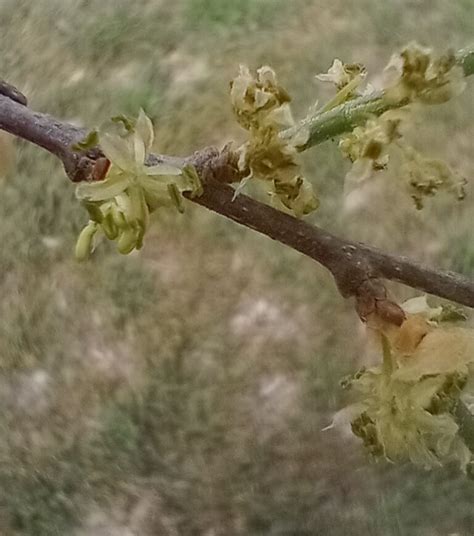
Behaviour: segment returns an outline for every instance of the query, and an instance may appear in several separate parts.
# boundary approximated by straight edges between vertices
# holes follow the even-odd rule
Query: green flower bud
[[[88,259],[93,249],[93,240],[94,236],[98,229],[98,226],[96,222],[90,221],[83,229],[80,234],[76,243],[75,250],[75,256],[78,261],[83,261]]]
[[[98,223],[101,223],[104,217],[104,215],[101,209],[99,204],[85,201],[83,203],[89,214],[90,219]]]
[[[129,254],[136,247],[137,243],[137,234],[136,230],[130,227],[121,232],[118,239],[117,246],[118,251],[122,254]]]
[[[113,221],[116,226],[120,229],[125,229],[128,225],[122,211],[119,209],[116,203],[114,203],[111,207],[111,212]]]
[[[118,228],[115,223],[110,209],[105,216],[103,220],[101,225],[105,235],[110,240],[115,240],[118,235]]]

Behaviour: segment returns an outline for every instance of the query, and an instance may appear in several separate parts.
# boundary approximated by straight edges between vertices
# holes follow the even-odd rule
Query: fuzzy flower
[[[239,158],[238,165],[241,172],[246,175],[236,191],[236,196],[249,179],[254,178],[264,181],[270,188],[269,193],[272,203],[279,208],[300,217],[316,209],[319,204],[311,185],[301,174],[295,145],[280,137],[281,129],[293,126],[294,122],[289,104],[290,98],[287,92],[279,85],[274,72],[270,67],[265,66],[258,69],[255,77],[246,66],[241,66],[239,74],[231,83],[231,100],[234,112],[240,125],[250,132],[249,140],[239,148]]]
[[[458,200],[463,200],[466,194],[465,189],[466,179],[460,176],[450,168],[448,164],[442,160],[425,157],[413,148],[404,144],[398,144],[402,152],[403,160],[400,171],[400,175],[407,181],[408,189],[417,209],[423,209],[424,198],[433,196],[439,191],[443,190],[454,194]]]
[[[316,75],[316,79],[323,82],[328,82],[334,84],[339,91],[346,86],[352,83],[353,80],[357,78],[360,82],[366,74],[366,70],[364,66],[358,63],[354,64],[345,64],[340,60],[336,58],[327,73],[323,73]]]
[[[401,461],[408,460],[425,468],[440,466],[444,460],[457,458],[464,469],[470,461],[472,455],[457,434],[458,426],[450,413],[434,414],[429,411],[434,398],[441,394],[446,380],[441,376],[426,378],[418,382],[410,382],[400,381],[378,371],[372,370],[353,383],[353,388],[363,397],[365,409],[352,422],[353,433],[362,439],[364,444],[373,455],[383,456],[392,461]],[[462,385],[464,379],[453,379]]]
[[[384,86],[386,98],[394,102],[409,101],[417,101],[427,104],[437,104],[445,102],[458,95],[466,88],[466,82],[462,68],[456,64],[455,57],[451,52],[439,57],[435,57],[430,49],[421,46],[413,42],[408,45],[401,53],[393,55],[384,72]]]
[[[438,466],[450,460],[457,460],[464,472],[472,460],[472,454],[464,442],[454,415],[461,400],[472,387],[467,387],[474,374],[474,332],[468,329],[440,324],[433,319],[442,319],[442,311],[428,306],[425,299],[416,298],[404,304],[405,311],[418,310],[418,314],[408,314],[404,323],[398,328],[394,326],[381,330],[383,345],[383,362],[381,366],[361,371],[345,382],[345,386],[353,389],[358,399],[354,405],[349,407],[354,434],[362,439],[364,444],[372,455],[384,457],[392,461],[410,460],[414,464],[427,468]]]
[[[266,126],[278,129],[294,125],[289,104],[291,98],[284,88],[278,84],[275,73],[270,67],[264,66],[258,69],[255,78],[247,67],[241,64],[239,74],[231,83],[231,101],[234,112],[241,126],[247,130],[254,128],[259,129]]]
[[[335,85],[338,91],[336,95],[325,104],[318,112],[321,113],[328,111],[337,106],[345,102],[363,94],[369,94],[373,89],[369,86],[362,94],[359,90],[359,86],[366,76],[366,70],[364,66],[358,63],[354,64],[343,64],[339,59],[335,59],[332,65],[329,69],[327,73],[316,75],[316,79],[323,82],[329,82]]]
[[[400,137],[398,129],[401,119],[400,112],[388,112],[375,119],[368,120],[365,125],[356,128],[351,132],[343,137],[339,143],[339,147],[343,155],[353,163],[352,167],[346,177],[346,184],[359,184],[370,178],[374,172],[385,169],[388,163],[389,157],[389,145]]]

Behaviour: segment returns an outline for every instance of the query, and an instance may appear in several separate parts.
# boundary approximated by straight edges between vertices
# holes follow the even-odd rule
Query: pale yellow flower
[[[100,229],[109,240],[117,240],[118,252],[125,254],[129,253],[134,249],[140,249],[150,220],[149,214],[161,206],[175,206],[181,213],[183,209],[182,192],[187,191],[198,194],[203,190],[196,172],[192,166],[186,166],[182,168],[164,163],[149,165],[149,157],[154,138],[153,125],[142,109],[134,125],[129,125],[128,131],[124,134],[115,133],[102,129],[99,133],[100,146],[111,166],[104,180],[88,183],[82,183],[77,186],[76,195],[82,201],[89,212],[91,219],[82,232],[76,245],[76,256],[81,259],[87,258],[94,248],[94,238]]]
[[[383,365],[362,371],[345,383],[357,393],[357,400],[350,412],[352,416],[352,429],[374,456],[384,456],[393,462],[407,460],[426,468],[438,466],[450,460],[456,460],[465,471],[473,456],[459,433],[459,426],[454,416],[457,403],[473,389],[472,382],[474,367],[474,332],[468,329],[436,323],[433,318],[442,318],[442,311],[428,306],[424,297],[411,300],[405,304],[405,311],[416,310],[416,314],[408,313],[407,318],[400,327],[380,328],[383,342]]]

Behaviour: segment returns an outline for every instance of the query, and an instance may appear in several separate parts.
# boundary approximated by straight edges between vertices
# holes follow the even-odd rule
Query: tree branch
[[[227,184],[241,179],[236,163],[237,157],[228,147],[220,151],[214,148],[206,148],[184,159],[156,154],[150,157],[150,163],[165,162],[177,165],[194,164],[204,184],[204,195],[190,200],[289,246],[315,260],[331,272],[343,297],[355,296],[358,301],[358,312],[363,318],[375,309],[396,323],[401,323],[400,313],[386,298],[381,279],[393,280],[406,285],[474,308],[474,282],[459,274],[444,272],[422,265],[407,258],[388,254],[366,245],[342,239],[273,208],[241,194],[233,201],[234,189]],[[102,155],[99,147],[83,153],[75,151],[70,146],[85,138],[87,130],[65,123],[45,114],[34,112],[10,96],[0,95],[0,128],[41,147],[58,157],[63,163],[67,174],[72,181],[94,180],[94,167]]]
[[[337,237],[324,230],[300,220],[242,194],[232,201],[235,191],[231,186],[209,181],[205,186],[203,195],[193,201],[284,244],[306,255],[321,264],[331,272],[335,279],[341,293],[345,297],[356,296],[363,292],[363,286],[373,279],[381,278],[399,282],[411,287],[474,308],[474,282],[460,274],[440,271],[418,263],[405,257],[392,255],[366,245]]]
[[[161,155],[151,155],[149,164],[164,162],[179,166],[190,163],[196,167],[203,183],[203,194],[199,197],[185,196],[192,201],[284,244],[312,258],[331,272],[343,297],[355,296],[357,312],[363,318],[374,312],[396,324],[401,324],[404,316],[400,308],[387,298],[382,279],[397,281],[411,287],[474,308],[474,282],[459,274],[440,271],[423,265],[404,257],[388,254],[366,245],[346,240],[241,194],[234,200],[235,190],[228,183],[237,182],[242,178],[237,166],[237,156],[227,147],[220,151],[214,148],[206,148],[186,158],[179,158]],[[103,156],[98,147],[85,152],[74,151],[71,146],[80,141],[88,134],[86,130],[58,120],[51,116],[31,111],[26,105],[26,98],[10,85],[0,80],[0,128],[41,147],[58,157],[63,163],[67,174],[72,181],[95,180],[94,169]],[[385,104],[368,99],[344,105],[320,116],[318,128],[314,127],[311,144],[318,143],[352,128],[355,120],[366,118],[368,111],[373,114],[383,113]],[[466,444],[474,453],[473,420],[467,409],[459,403],[455,416]],[[474,52],[462,55],[466,75],[474,71]]]

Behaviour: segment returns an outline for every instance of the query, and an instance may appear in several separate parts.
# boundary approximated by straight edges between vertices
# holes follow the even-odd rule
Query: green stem
[[[373,96],[358,98],[338,106],[330,110],[305,119],[295,126],[282,132],[281,136],[286,139],[295,137],[296,139],[301,132],[309,131],[309,135],[304,143],[297,146],[299,151],[303,151],[311,147],[338,136],[346,132],[350,132],[356,127],[365,123],[370,117],[378,116],[391,109],[408,104],[405,102],[395,104],[386,102],[382,97],[382,91]]]
[[[407,101],[390,103],[383,99],[383,92],[379,92],[374,95],[354,99],[322,113],[320,112],[311,117],[306,118],[295,126],[283,131],[281,135],[284,139],[293,138],[297,139],[301,133],[309,131],[309,135],[304,143],[297,146],[299,151],[303,151],[311,147],[350,131],[356,127],[365,123],[369,117],[378,116],[391,109],[399,108],[406,105]],[[465,76],[474,75],[474,47],[459,51],[456,55],[457,63],[463,68]]]
[[[381,335],[383,355],[383,371],[386,378],[389,378],[393,371],[394,365],[393,358],[389,341],[387,337],[382,333]]]

